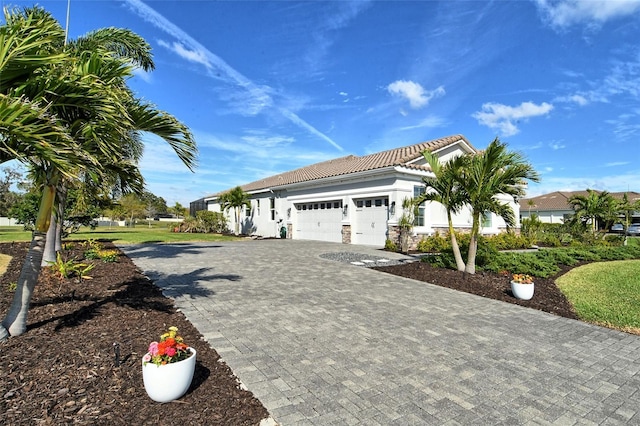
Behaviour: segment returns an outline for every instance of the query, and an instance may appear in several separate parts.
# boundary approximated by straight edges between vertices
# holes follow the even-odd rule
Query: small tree
[[[510,205],[499,200],[498,196],[502,194],[513,197],[516,199],[524,194],[527,179],[536,182],[540,179],[537,173],[520,153],[507,151],[507,146],[496,137],[484,151],[469,157],[469,159],[460,170],[458,177],[458,182],[465,193],[465,203],[471,207],[472,223],[467,263],[464,271],[475,275],[475,262],[479,237],[481,229],[481,219],[485,213],[494,213],[503,218],[508,228],[514,226],[516,222],[514,212]]]
[[[219,198],[219,202],[223,209],[223,210],[227,211],[233,208],[235,213],[235,233],[237,236],[240,232],[240,215],[243,208],[251,206],[249,196],[240,186],[238,186],[222,194]]]
[[[440,163],[438,157],[430,152],[426,151],[422,154],[428,163],[434,176],[422,178],[426,188],[425,192],[418,201],[418,205],[423,201],[435,201],[441,203],[446,211],[450,238],[457,269],[464,272],[465,266],[456,237],[454,230],[452,215],[459,212],[466,201],[466,194],[460,182],[459,178],[462,168],[468,160],[469,156],[459,156],[454,158],[443,164]]]

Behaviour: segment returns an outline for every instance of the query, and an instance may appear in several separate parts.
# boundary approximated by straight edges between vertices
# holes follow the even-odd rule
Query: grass
[[[640,260],[626,260],[624,261],[598,262],[585,265],[574,269],[558,279],[556,283],[572,304],[580,318],[585,321],[618,329],[640,335]]]
[[[188,233],[176,233],[170,232],[167,226],[157,226],[149,228],[145,225],[139,225],[133,228],[117,227],[99,227],[94,230],[87,228],[81,228],[79,232],[70,235],[67,239],[72,240],[102,239],[122,244],[154,243],[193,242],[205,242],[228,241],[238,240],[238,237],[216,234]],[[22,230],[22,227],[0,227],[0,242],[25,241],[31,241],[31,233]]]

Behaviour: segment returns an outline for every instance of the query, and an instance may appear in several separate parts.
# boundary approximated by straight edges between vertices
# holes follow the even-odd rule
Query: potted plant
[[[186,345],[182,337],[178,335],[178,327],[169,327],[168,332],[161,335],[159,342],[154,341],[149,346],[148,351],[142,358],[142,370],[145,389],[150,398],[158,402],[169,402],[179,398],[185,394],[191,383],[195,369],[196,355],[196,350]]]
[[[526,274],[513,274],[511,282],[511,289],[514,296],[519,299],[525,300],[529,300],[533,297],[534,291],[534,287],[533,276]]]

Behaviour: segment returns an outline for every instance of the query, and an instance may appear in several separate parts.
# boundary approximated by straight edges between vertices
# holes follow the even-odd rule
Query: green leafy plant
[[[62,278],[69,278],[74,275],[79,277],[81,279],[91,279],[91,277],[85,275],[94,268],[94,265],[81,263],[76,263],[74,259],[64,260],[60,251],[57,255],[56,262],[48,262],[50,266],[56,275]]]
[[[388,239],[385,242],[385,250],[395,252],[397,251],[397,246],[392,240]]]
[[[104,262],[111,263],[111,262],[115,262],[118,260],[119,252],[118,250],[99,250],[97,253],[98,257]]]
[[[10,292],[15,292],[17,288],[17,282],[10,282],[7,287]]]

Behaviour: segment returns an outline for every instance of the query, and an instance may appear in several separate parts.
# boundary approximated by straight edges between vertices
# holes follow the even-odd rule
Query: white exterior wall
[[[560,224],[564,223],[564,215],[572,215],[576,213],[571,210],[547,211],[534,211],[533,208],[530,212],[531,216],[536,215],[541,222],[546,223]],[[524,209],[520,211],[521,218],[529,218],[529,209]]]
[[[402,202],[405,197],[414,197],[414,186],[423,186],[422,179],[425,175],[424,171],[401,167],[391,168],[325,179],[315,182],[308,182],[280,187],[250,194],[252,208],[249,217],[244,209],[241,215],[241,233],[266,237],[279,237],[281,225],[288,226],[288,238],[303,238],[310,235],[328,235],[322,232],[336,233],[332,241],[341,241],[343,225],[351,225],[351,242],[357,242],[360,234],[370,227],[375,228],[375,232],[379,237],[390,226],[397,225],[402,213]],[[446,213],[440,203],[428,203],[425,209],[425,226],[414,227],[415,235],[432,235],[436,228],[448,228]],[[387,208],[383,226],[381,222],[382,206],[372,215],[362,209],[357,209],[357,200],[385,200]],[[468,208],[453,216],[454,228],[471,228],[471,215]],[[482,230],[484,234],[496,234],[506,227],[503,220],[492,215],[491,226]],[[447,147],[437,153],[443,162],[463,152],[457,145]],[[230,230],[235,229],[234,211],[226,212]],[[211,211],[220,211],[220,207],[215,200],[209,200],[206,207]],[[519,218],[519,204],[510,199],[510,203],[514,211],[515,217]],[[319,207],[328,202],[332,202],[331,213],[327,209],[325,216]],[[341,203],[342,215],[336,213],[333,206],[334,201]],[[272,196],[275,200],[275,211],[272,218],[270,203]],[[316,226],[318,233],[308,232],[306,227]],[[424,159],[419,158],[413,164],[425,164]],[[318,211],[309,211],[309,207],[316,207]],[[376,245],[384,245],[384,240]],[[302,210],[303,204],[307,210]],[[295,208],[300,205],[300,211]]]

